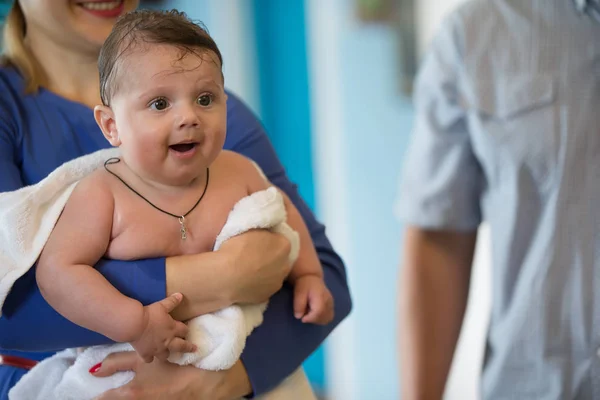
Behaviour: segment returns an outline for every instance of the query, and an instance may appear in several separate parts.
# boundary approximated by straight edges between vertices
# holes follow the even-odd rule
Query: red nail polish
[[[103,363],[99,363],[90,368],[89,373],[92,374],[96,373],[101,368],[102,364]]]

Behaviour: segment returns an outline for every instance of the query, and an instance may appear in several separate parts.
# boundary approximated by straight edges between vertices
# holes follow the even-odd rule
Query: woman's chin
[[[81,29],[77,29],[77,33],[79,33],[79,38],[78,42],[83,45],[84,48],[90,49],[95,52],[99,51],[105,41],[109,35],[112,29],[113,25],[111,24],[102,24],[103,26],[99,26],[91,27],[90,24],[87,24],[87,30]]]
[[[136,9],[139,3],[137,0],[124,0],[120,8],[120,12],[118,16],[107,18],[101,18],[91,13],[79,5],[75,4],[72,10],[72,20],[76,33],[81,37],[82,41],[86,42],[93,47],[99,50],[111,32],[118,17]]]

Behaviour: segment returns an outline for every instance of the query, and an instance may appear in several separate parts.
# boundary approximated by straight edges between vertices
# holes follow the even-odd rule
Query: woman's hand
[[[108,391],[95,400],[102,400],[137,399],[154,400],[166,399],[179,400],[229,400],[238,399],[250,393],[252,390],[243,364],[239,361],[229,370],[216,372],[198,369],[192,366],[182,366],[157,360],[149,364],[143,362],[134,351],[110,354],[103,362],[100,368],[93,376],[104,377],[109,376],[119,371],[133,370],[136,374],[133,380],[122,387]]]
[[[281,288],[291,269],[291,265],[288,259],[291,247],[289,241],[281,235],[262,230],[254,230],[228,240],[223,245],[219,251],[227,254],[228,264],[231,275],[230,282],[231,298],[233,303],[258,303],[266,301]]]
[[[191,255],[186,255],[167,258],[166,271],[167,295],[181,292],[184,296],[183,302],[170,314],[177,320],[184,321],[200,315],[216,311],[236,303],[259,303],[265,301],[280,289],[291,269],[288,259],[291,246],[288,240],[281,235],[262,230],[257,230],[244,233],[227,241],[218,251]]]

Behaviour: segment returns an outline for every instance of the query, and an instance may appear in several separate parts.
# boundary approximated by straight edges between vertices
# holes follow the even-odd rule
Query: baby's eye
[[[153,101],[150,106],[153,109],[160,111],[166,109],[168,106],[169,105],[166,99],[160,98]]]
[[[197,100],[197,103],[202,106],[205,107],[209,106],[212,102],[213,99],[211,95],[207,94],[205,94],[200,96],[199,96]]]

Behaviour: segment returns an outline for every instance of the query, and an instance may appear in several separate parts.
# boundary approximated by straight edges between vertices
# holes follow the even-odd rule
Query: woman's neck
[[[68,49],[37,35],[30,35],[26,40],[34,56],[38,60],[45,75],[42,86],[55,93],[70,100],[84,104],[92,108],[96,105],[101,104],[99,93],[99,81],[97,63],[97,53],[83,53]]]

